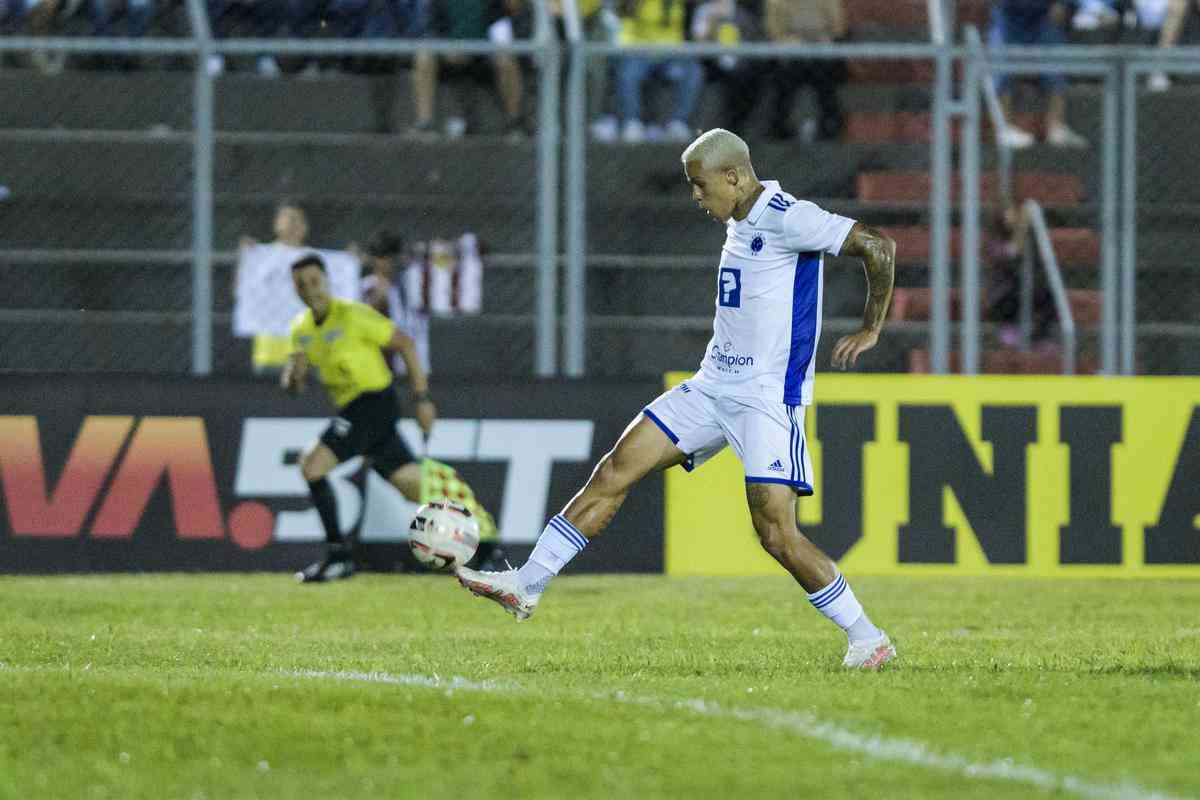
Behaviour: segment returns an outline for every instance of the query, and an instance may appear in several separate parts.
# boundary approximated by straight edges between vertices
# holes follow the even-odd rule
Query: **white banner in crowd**
[[[233,331],[236,336],[248,337],[260,334],[287,336],[291,320],[304,309],[292,284],[291,265],[303,255],[315,253],[325,262],[332,296],[353,300],[359,300],[359,277],[362,269],[359,260],[348,252],[316,249],[271,243],[240,247],[235,288]]]
[[[417,245],[404,275],[405,293],[409,308],[434,316],[445,316],[455,314],[479,314],[482,306],[482,277],[483,267],[476,235],[467,232],[455,241],[437,239]]]

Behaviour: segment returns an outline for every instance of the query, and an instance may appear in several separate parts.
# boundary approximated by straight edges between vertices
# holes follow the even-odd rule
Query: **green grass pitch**
[[[471,597],[446,576],[365,575],[339,585],[303,587],[277,575],[0,578],[0,798],[417,798],[988,797],[1200,797],[1200,582],[851,577],[858,596],[900,648],[900,662],[880,674],[846,673],[840,667],[845,637],[807,605],[802,591],[786,578],[731,579],[563,576],[551,587],[534,619],[518,625],[495,605]]]

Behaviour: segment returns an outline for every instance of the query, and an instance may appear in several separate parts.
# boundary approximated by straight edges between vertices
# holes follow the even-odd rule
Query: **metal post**
[[[188,0],[187,5],[194,40],[196,45],[194,71],[193,213],[192,312],[192,373],[200,377],[212,373],[213,282],[212,277],[214,122],[214,92],[213,79],[207,68],[208,57],[212,52],[212,39],[206,12],[199,0]]]
[[[945,375],[949,370],[949,300],[950,276],[949,272],[951,164],[949,117],[952,60],[949,46],[942,42],[936,60],[934,111],[934,126],[931,149],[932,174],[931,265],[931,315],[930,348],[932,373]]]
[[[566,126],[566,151],[567,162],[566,188],[565,367],[566,375],[573,378],[583,377],[585,370],[587,318],[586,313],[586,160],[587,56],[579,31],[569,31],[571,46],[567,93]],[[574,7],[572,0],[565,7]]]
[[[962,210],[961,231],[961,308],[962,322],[961,333],[962,373],[973,375],[979,373],[980,329],[980,173],[980,131],[979,72],[975,53],[967,53],[963,95],[965,110],[960,143],[961,149]]]
[[[1101,372],[1106,375],[1117,375],[1118,329],[1118,245],[1117,196],[1118,190],[1117,165],[1120,104],[1118,76],[1115,69],[1105,76],[1102,113],[1101,216],[1100,222],[1101,238],[1101,288],[1102,296],[1101,319]]]
[[[1020,343],[1022,351],[1029,352],[1032,346],[1033,314],[1033,300],[1035,275],[1034,262],[1036,241],[1032,227],[1023,243],[1022,273],[1019,300],[1019,311]]]
[[[539,167],[538,192],[538,270],[536,279],[535,374],[539,377],[553,377],[557,371],[557,268],[559,109],[559,86],[560,54],[556,36],[544,25],[539,33],[541,48],[539,59],[540,66],[538,155]],[[535,4],[541,15],[545,15],[544,2]]]
[[[1121,304],[1120,374],[1131,375],[1135,373],[1136,329],[1137,205],[1137,72],[1126,63],[1123,73],[1122,155],[1121,172],[1121,270],[1120,284]],[[1106,259],[1105,306],[1116,293],[1116,265],[1109,266]],[[1112,132],[1112,140],[1116,138],[1116,110],[1114,102]],[[1116,171],[1115,143],[1112,147],[1112,173]],[[1105,114],[1109,113],[1109,93],[1106,92]],[[1105,206],[1107,231],[1108,198],[1106,193]],[[1105,170],[1110,166],[1107,146]],[[1114,330],[1111,334],[1115,350],[1116,335]],[[1110,135],[1106,124],[1106,142]],[[1115,206],[1111,216],[1115,224]],[[1105,358],[1110,356],[1106,347]],[[1116,259],[1114,247],[1112,259]]]

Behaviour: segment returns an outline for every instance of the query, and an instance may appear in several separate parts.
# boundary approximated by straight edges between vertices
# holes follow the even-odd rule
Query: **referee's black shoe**
[[[323,560],[311,564],[295,574],[296,581],[303,583],[318,583],[351,578],[354,574],[354,564],[349,552],[338,550],[331,550]]]

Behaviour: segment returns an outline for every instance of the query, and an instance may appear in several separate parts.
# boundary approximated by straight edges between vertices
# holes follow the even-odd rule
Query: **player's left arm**
[[[405,363],[415,406],[415,412],[417,420],[424,433],[429,433],[436,418],[436,408],[429,393],[428,381],[417,353],[414,340],[397,327],[393,332],[391,340],[386,344],[386,349],[399,353]]]
[[[876,345],[883,325],[893,292],[896,244],[893,240],[875,229],[860,223],[855,223],[842,246],[840,254],[859,258],[863,261],[867,282],[868,295],[861,330],[838,340],[833,350],[832,363],[836,368],[846,369],[855,365],[858,356]]]

